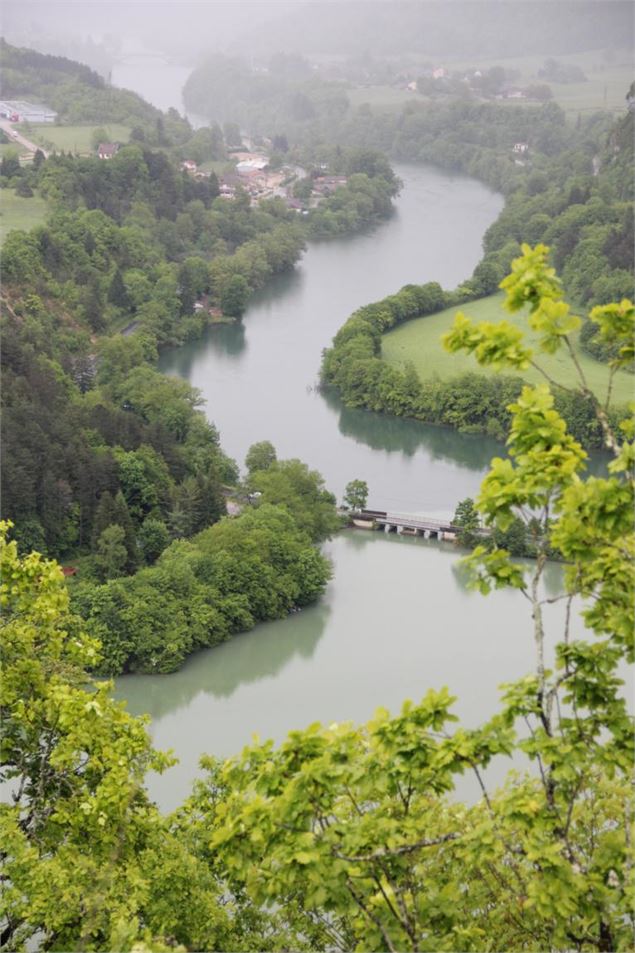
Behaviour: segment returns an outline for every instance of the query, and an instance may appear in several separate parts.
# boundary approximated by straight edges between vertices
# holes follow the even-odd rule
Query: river
[[[419,699],[428,688],[446,685],[458,696],[457,713],[469,724],[476,724],[497,710],[497,685],[530,671],[533,665],[532,623],[519,593],[499,592],[486,600],[464,588],[456,551],[448,544],[347,531],[324,547],[334,564],[334,578],[320,603],[285,620],[264,624],[222,646],[195,654],[177,674],[157,676],[126,676],[117,680],[116,692],[135,714],[150,714],[152,737],[158,748],[175,750],[180,764],[161,777],[150,777],[149,790],[166,811],[176,806],[189,791],[202,752],[225,756],[238,752],[255,734],[280,740],[288,731],[316,721],[366,720],[380,704],[396,711],[405,697]],[[399,511],[451,514],[458,500],[475,494],[489,461],[502,447],[493,440],[347,408],[316,390],[321,352],[352,310],[413,282],[437,281],[449,289],[470,275],[480,257],[483,233],[502,208],[502,198],[478,182],[418,164],[395,167],[404,184],[392,218],[361,235],[311,244],[297,269],[276,279],[253,300],[240,325],[211,327],[202,338],[162,355],[161,369],[188,380],[202,391],[210,419],[219,427],[223,448],[241,463],[249,446],[257,440],[272,440],[281,458],[298,457],[320,471],[338,498],[349,479],[364,478],[370,486],[369,505]],[[551,567],[547,587],[557,584],[558,567]],[[139,92],[150,87],[146,78],[135,85]]]

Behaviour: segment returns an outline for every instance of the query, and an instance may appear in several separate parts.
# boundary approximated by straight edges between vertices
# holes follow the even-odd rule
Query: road
[[[5,119],[0,119],[0,129],[5,132],[10,141],[23,146],[30,152],[34,153],[39,149],[47,159],[49,154],[46,150],[29,140],[17,129],[15,129],[10,121]]]

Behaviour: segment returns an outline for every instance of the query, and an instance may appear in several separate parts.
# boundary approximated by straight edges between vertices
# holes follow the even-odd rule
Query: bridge
[[[448,520],[441,520],[422,514],[413,515],[372,510],[363,510],[352,516],[353,524],[361,528],[382,530],[387,533],[394,533],[431,538],[454,540],[460,528]]]

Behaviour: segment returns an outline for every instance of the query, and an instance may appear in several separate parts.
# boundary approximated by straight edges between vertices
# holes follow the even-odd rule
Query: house
[[[120,148],[119,143],[101,143],[98,145],[97,154],[99,159],[104,160],[112,159],[116,155]]]
[[[525,99],[526,97],[525,91],[517,87],[506,86],[502,88],[496,98],[500,95],[504,99]]]
[[[319,176],[313,180],[313,192],[319,195],[325,196],[330,194],[338,188],[347,185],[347,176]]]
[[[192,160],[184,160],[180,166],[181,170],[189,173],[194,174],[197,172],[197,163]]]
[[[416,81],[412,81],[407,84],[406,89],[410,91],[415,92],[417,91],[417,83]]]
[[[445,78],[446,72],[444,68],[437,68],[432,70],[432,79],[440,79]]]
[[[513,145],[513,153],[517,155],[523,155],[529,153],[529,147],[528,143],[524,142],[518,142]]]
[[[269,161],[267,157],[253,157],[243,159],[237,163],[236,170],[239,175],[247,176],[255,173],[262,172],[268,165]]]

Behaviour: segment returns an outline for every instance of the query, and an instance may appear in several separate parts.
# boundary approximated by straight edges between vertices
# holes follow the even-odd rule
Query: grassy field
[[[92,136],[95,129],[102,128],[107,132],[106,141],[125,143],[129,140],[130,130],[128,126],[117,124],[102,126],[98,124],[60,126],[48,124],[32,125],[29,132],[25,131],[26,137],[46,148],[54,150],[84,154],[89,154],[93,153]]]
[[[347,91],[347,96],[354,107],[366,103],[374,107],[400,107],[407,103],[415,101],[420,102],[425,98],[414,92],[399,87],[379,86],[361,86]]]
[[[575,119],[577,115],[602,110],[618,114],[624,113],[626,92],[633,78],[632,54],[627,49],[608,56],[602,49],[580,53],[558,55],[554,57],[560,63],[579,66],[587,77],[587,82],[567,84],[550,83],[554,99],[565,111],[570,118]],[[451,72],[478,68],[484,70],[496,65],[519,71],[520,75],[516,83],[521,86],[544,81],[538,77],[538,72],[544,65],[545,57],[539,56],[508,58],[502,56],[494,59],[449,60],[437,65],[442,65]],[[350,89],[347,94],[354,107],[365,102],[378,109],[389,110],[400,109],[405,102],[426,102],[427,98],[407,90],[380,85]],[[523,101],[511,100],[509,104],[522,105]],[[536,107],[535,103],[527,104]]]
[[[217,175],[229,174],[235,171],[235,163],[225,160],[211,160],[201,164],[198,170],[205,172],[213,172]]]
[[[2,244],[8,232],[14,229],[22,229],[27,230],[43,222],[47,212],[47,205],[44,200],[36,196],[25,198],[17,196],[13,191],[3,188],[0,192],[0,244]]]
[[[28,149],[16,142],[10,142],[8,143],[0,143],[0,159],[6,155],[16,154],[21,155],[26,153]]]
[[[535,337],[528,328],[525,314],[519,313],[512,315],[502,309],[503,293],[466,304],[462,310],[455,307],[433,315],[408,322],[385,335],[382,342],[382,356],[388,362],[397,365],[412,361],[422,381],[435,376],[444,378],[475,370],[484,373],[496,373],[485,368],[480,368],[474,358],[466,354],[451,354],[445,351],[440,340],[442,334],[452,325],[455,314],[460,310],[476,321],[497,321],[505,318],[527,331],[528,342],[535,341]],[[573,366],[565,353],[561,351],[554,355],[540,355],[540,364],[552,377],[566,385],[577,385],[577,378]],[[608,367],[579,351],[578,357],[590,386],[599,397],[605,398],[608,378]],[[635,376],[620,371],[615,377],[613,393],[613,402],[622,403],[635,398]],[[532,383],[544,382],[544,378],[531,367],[520,376]]]
[[[569,84],[549,83],[555,100],[570,116],[602,109],[621,114],[625,111],[625,96],[633,76],[632,53],[626,49],[608,56],[602,49],[578,53],[553,56],[561,64],[579,66],[588,78],[586,82]],[[449,70],[475,68],[483,70],[497,65],[520,71],[520,76],[516,83],[522,86],[531,83],[546,82],[538,77],[538,71],[543,67],[545,58],[540,56],[504,58],[450,62],[446,64]]]

